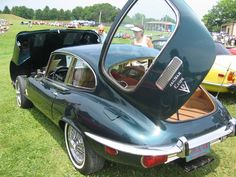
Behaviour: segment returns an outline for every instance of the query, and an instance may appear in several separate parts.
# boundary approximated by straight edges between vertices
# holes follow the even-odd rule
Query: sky
[[[43,9],[46,5],[50,7],[51,8],[55,8],[60,9],[62,8],[66,10],[68,9],[70,10],[76,7],[76,6],[80,6],[83,7],[92,5],[98,3],[109,3],[119,8],[122,8],[124,4],[125,4],[127,0],[42,0],[38,1],[32,0],[0,0],[0,9],[3,10],[6,5],[10,8],[14,6],[25,6],[29,8],[38,9]],[[201,20],[203,16],[204,15],[220,0],[185,0],[189,5],[196,13]]]

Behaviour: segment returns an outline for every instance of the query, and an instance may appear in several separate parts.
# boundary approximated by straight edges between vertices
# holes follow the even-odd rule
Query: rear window
[[[131,9],[126,15],[120,24],[117,28],[116,32],[109,48],[104,62],[104,67],[106,74],[110,80],[122,89],[129,90],[135,89],[149,69],[158,56],[161,51],[165,46],[175,30],[177,22],[177,18],[171,6],[166,1],[160,0],[139,0]]]

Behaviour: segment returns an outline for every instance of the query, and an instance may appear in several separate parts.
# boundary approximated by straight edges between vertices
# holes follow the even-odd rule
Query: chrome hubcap
[[[74,129],[70,126],[68,128],[68,143],[71,154],[73,158],[78,165],[82,165],[84,163],[85,157],[85,148],[83,139],[81,135]]]
[[[16,81],[16,97],[17,105],[20,106],[21,106],[21,99],[20,88],[19,83],[20,82]]]

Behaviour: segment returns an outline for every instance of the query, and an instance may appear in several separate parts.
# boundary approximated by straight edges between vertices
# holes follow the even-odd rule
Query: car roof
[[[97,69],[98,67],[99,59],[103,44],[92,44],[90,45],[77,46],[71,47],[67,47],[55,50],[53,53],[68,53],[74,55],[74,56],[82,58],[84,60],[90,65],[94,68]]]
[[[140,46],[138,46],[127,44],[113,44],[115,45],[111,45],[111,52],[107,54],[106,63],[106,69],[115,64],[127,61],[127,60],[140,58],[149,57],[155,57],[159,54],[159,50],[145,47],[140,50]],[[90,44],[92,45],[87,45],[71,47],[62,48],[55,51],[56,52],[64,52],[72,54],[77,56],[83,59],[89,64],[97,70],[102,49],[103,44]],[[116,52],[118,51],[123,51],[121,52]]]

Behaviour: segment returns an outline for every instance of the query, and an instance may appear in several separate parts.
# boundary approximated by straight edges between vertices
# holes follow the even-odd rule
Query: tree
[[[11,13],[18,16],[28,19],[33,19],[34,15],[34,10],[26,7],[24,6],[15,6],[11,9]]]
[[[65,13],[63,9],[60,9],[59,12],[58,18],[59,20],[63,20],[64,18],[64,13]]]
[[[72,10],[72,15],[73,19],[80,20],[78,19],[83,19],[83,12],[84,14],[83,9],[82,7],[77,7]]]
[[[43,18],[43,11],[41,9],[37,9],[35,12],[35,19],[40,20],[44,19]]]
[[[84,8],[80,7],[75,7],[72,11],[68,10],[58,9],[54,8],[50,9],[47,5],[43,10],[39,9],[35,10],[28,8],[24,6],[15,6],[10,10],[6,5],[3,11],[3,13],[11,13],[18,16],[28,19],[45,20],[70,20],[74,19],[78,20],[81,19],[87,20],[98,21],[99,19],[99,15],[101,14],[102,23],[103,22],[110,22],[114,21],[115,17],[120,9],[117,8],[113,6],[108,3],[104,3],[100,4],[95,4],[92,6],[88,6]]]
[[[49,19],[52,20],[58,20],[59,18],[58,10],[55,8],[54,8],[50,10],[49,13]]]
[[[110,22],[114,21],[115,17],[117,14],[119,10],[115,7],[111,5],[108,3],[102,3],[100,4],[95,4],[92,6],[88,6],[83,9],[83,13],[82,15],[83,19],[88,20],[99,21],[99,17],[101,13],[101,21],[104,22]]]
[[[7,7],[9,6],[5,6],[3,12],[3,14],[10,14],[11,12],[9,8]]]
[[[176,23],[175,19],[174,19],[167,15],[165,15],[162,19],[161,17],[161,21],[169,22]]]
[[[220,0],[217,5],[216,5],[203,17],[203,21],[208,29],[210,31],[219,32],[222,24],[224,24],[236,20],[236,0]]]
[[[43,10],[42,12],[43,12],[42,16],[42,20],[50,20],[50,9],[47,5]]]
[[[72,14],[70,10],[66,10],[64,13],[64,17],[63,20],[71,20],[71,18]]]

